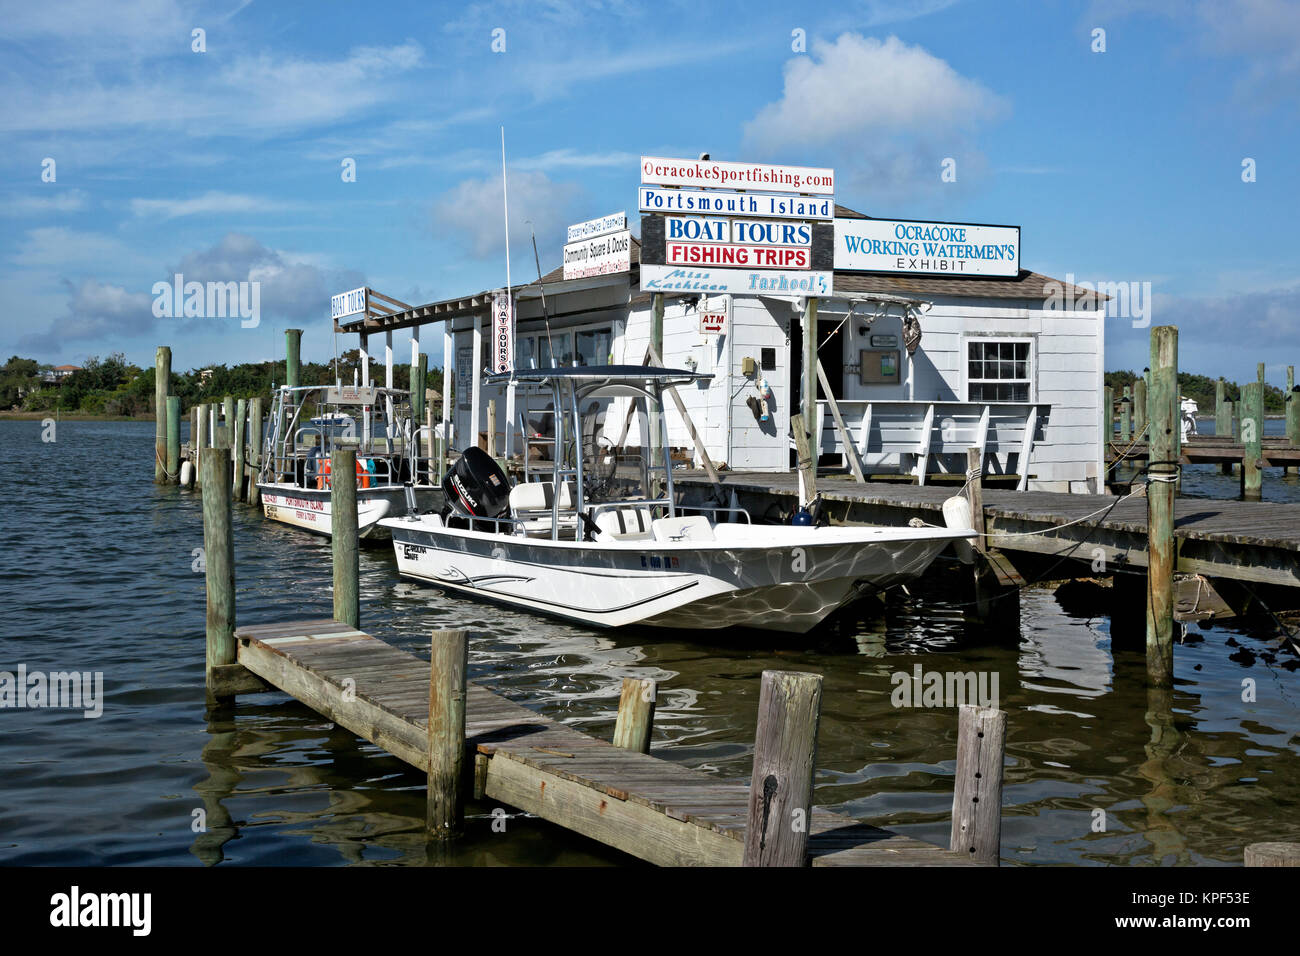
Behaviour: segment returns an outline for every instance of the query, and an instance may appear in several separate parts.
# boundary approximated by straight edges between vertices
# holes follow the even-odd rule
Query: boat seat
[[[596,518],[596,525],[601,535],[601,539],[620,540],[649,540],[653,538],[649,508],[628,507],[601,511]]]
[[[551,511],[554,501],[554,483],[550,481],[537,481],[535,482],[519,482],[512,487],[509,497],[509,506],[516,516],[521,512]],[[566,482],[561,485],[558,504],[560,510],[572,510],[574,506],[571,485]]]
[[[704,542],[716,541],[716,537],[707,517],[702,515],[692,515],[670,518],[662,518],[654,520],[651,526],[654,540],[661,542],[681,541]]]

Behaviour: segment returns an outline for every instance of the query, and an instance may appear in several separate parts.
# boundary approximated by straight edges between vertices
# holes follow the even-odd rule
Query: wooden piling
[[[235,619],[235,586],[232,514],[230,495],[231,469],[229,452],[225,449],[207,449],[202,456],[202,507],[204,530],[204,556],[206,576],[206,682],[210,702],[221,699],[215,693],[214,668],[235,664],[237,660],[237,649],[234,637]]]
[[[180,400],[179,396],[167,396],[165,403],[166,433],[166,451],[165,455],[166,469],[166,482],[170,484],[178,484],[180,471],[180,425],[181,419]]]
[[[286,374],[285,383],[287,387],[294,388],[300,386],[300,352],[302,329],[286,329],[285,333],[286,351]]]
[[[248,472],[247,481],[246,500],[249,504],[258,505],[260,496],[257,482],[262,463],[264,426],[263,417],[263,399],[259,396],[250,400],[248,431],[248,446],[249,450],[247,468]]]
[[[796,445],[798,473],[800,477],[802,487],[801,506],[807,506],[816,496],[816,461],[808,433],[805,428],[803,412],[791,416],[791,426]]]
[[[971,508],[972,526],[979,534],[972,543],[974,549],[982,555],[986,553],[987,547],[984,535],[986,528],[982,496],[983,463],[981,448],[970,446],[967,450],[967,468],[968,480],[966,485],[968,500]]]
[[[1103,390],[1103,448],[1115,440],[1115,435],[1114,389],[1107,385]]]
[[[465,630],[434,631],[432,636],[428,718],[427,829],[430,836],[441,841],[458,835],[463,822],[462,782],[464,777],[468,635]]]
[[[412,421],[418,425],[424,422],[425,418],[428,357],[425,353],[421,352],[418,356],[417,362],[412,364],[411,373],[410,391],[411,397]]]
[[[487,416],[487,434],[486,438],[487,444],[487,454],[494,459],[497,457],[496,450],[497,408],[495,399],[490,399],[488,403]]]
[[[822,682],[822,675],[764,670],[761,681],[753,769],[750,788],[743,858],[744,866],[807,866],[808,826],[811,809]]]
[[[1216,384],[1215,436],[1225,437],[1230,441],[1233,433],[1232,424],[1233,413],[1232,408],[1232,403],[1226,399],[1226,380],[1221,376]],[[1232,462],[1223,462],[1220,466],[1221,474],[1228,475],[1232,474]]]
[[[1241,497],[1245,500],[1259,501],[1262,495],[1262,444],[1264,425],[1263,402],[1263,386],[1257,381],[1244,386],[1243,407],[1241,413],[1241,437],[1244,448],[1241,469]]]
[[[1294,366],[1287,366],[1286,391],[1284,398],[1286,436],[1292,448],[1300,448],[1300,393],[1296,392]],[[1287,466],[1283,474],[1294,475],[1300,474],[1300,469],[1296,466]]]
[[[1146,379],[1140,377],[1135,381],[1133,395],[1133,427],[1135,436],[1142,436],[1148,422],[1147,405],[1147,384]]]
[[[1148,680],[1155,686],[1172,686],[1174,607],[1173,577],[1176,566],[1174,527],[1175,476],[1178,470],[1179,451],[1178,330],[1170,325],[1151,329],[1151,374],[1149,398],[1150,426],[1147,498],[1148,522],[1147,653]]]
[[[1133,400],[1130,386],[1125,385],[1123,389],[1123,395],[1120,405],[1120,440],[1126,444],[1131,441],[1132,417]]]
[[[613,746],[649,754],[651,734],[657,693],[657,682],[647,679],[623,678],[613,741]]]
[[[1006,714],[999,710],[963,705],[959,709],[958,745],[954,789],[950,850],[968,854],[971,860],[998,866],[1000,855],[1001,805],[1006,724]]]
[[[203,484],[203,475],[202,460],[207,449],[209,440],[208,434],[209,428],[209,406],[201,403],[197,408],[197,429],[192,440],[196,486],[201,488]]]
[[[154,481],[159,484],[170,482],[167,466],[167,400],[170,390],[171,362],[171,348],[166,346],[161,346],[156,349],[154,409],[155,413],[155,448]]]
[[[816,373],[819,359],[818,354],[817,329],[818,301],[817,297],[808,297],[801,323],[803,327],[802,392],[801,410],[804,431],[806,432],[813,455],[812,465],[815,470],[820,442],[820,436],[814,434],[817,424],[817,389],[818,385]]]
[[[241,398],[236,401],[234,418],[232,427],[233,431],[232,449],[233,455],[233,469],[232,496],[233,500],[243,500],[243,489],[245,477],[247,438],[246,422],[247,412],[247,401]]]
[[[1244,866],[1249,867],[1300,867],[1300,843],[1272,842],[1261,842],[1247,845],[1244,854]]]
[[[334,620],[360,628],[359,607],[359,552],[356,468],[356,450],[335,448],[331,453],[331,522],[333,571]]]

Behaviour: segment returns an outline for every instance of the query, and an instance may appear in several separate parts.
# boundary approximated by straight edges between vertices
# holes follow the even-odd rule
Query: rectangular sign
[[[343,386],[326,388],[325,404],[371,406],[377,404],[378,390],[375,386]]]
[[[833,293],[833,274],[828,271],[805,271],[801,272],[759,269],[721,268],[697,268],[667,265],[652,265],[643,263],[640,267],[640,287],[643,292],[692,292],[714,294],[737,293],[782,296],[827,296]]]
[[[367,312],[367,289],[363,287],[351,291],[331,296],[331,318],[336,320],[346,316]]]
[[[620,212],[592,220],[568,226],[566,243],[572,243],[613,232],[622,231],[628,229],[626,212]]]
[[[700,306],[700,330],[702,334],[708,335],[725,334],[731,301],[730,296],[711,298],[705,297]]]
[[[688,243],[669,240],[666,244],[666,263],[674,265],[696,265],[741,268],[811,269],[811,254],[809,248],[799,248],[717,243]]]
[[[735,217],[782,218],[813,220],[831,220],[834,216],[834,201],[830,198],[813,198],[798,196],[777,196],[727,190],[710,191],[649,186],[641,186],[638,191],[639,211],[655,213],[681,213]]]
[[[629,230],[619,232],[566,245],[564,249],[563,276],[565,280],[630,271],[631,236]]]
[[[758,163],[720,162],[654,157],[641,157],[641,182],[645,185],[684,186],[702,188],[752,189],[772,192],[834,195],[834,169],[775,165]]]
[[[665,216],[665,239],[670,242],[679,241],[727,243],[762,245],[811,247],[813,232],[811,224],[698,216]]]
[[[841,270],[907,273],[1016,277],[1020,268],[1020,227],[943,222],[836,218],[834,222],[834,269]]]
[[[490,366],[494,373],[508,372],[513,370],[514,352],[514,319],[510,292],[500,290],[493,295],[491,355]]]

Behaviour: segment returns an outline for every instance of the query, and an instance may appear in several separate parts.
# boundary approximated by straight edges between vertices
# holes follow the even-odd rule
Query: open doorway
[[[845,353],[844,338],[848,330],[848,325],[836,318],[817,321],[818,356],[833,396],[837,399],[843,399],[845,388]],[[803,394],[803,325],[797,315],[790,320],[790,376],[789,387],[791,415],[801,413]],[[818,466],[843,467],[843,455],[836,454],[819,455]],[[816,393],[819,400],[826,400],[825,390],[819,380]],[[791,466],[795,463],[796,453],[791,449]]]

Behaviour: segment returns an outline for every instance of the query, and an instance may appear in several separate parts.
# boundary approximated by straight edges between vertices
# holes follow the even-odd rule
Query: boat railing
[[[711,514],[737,514],[743,516],[745,524],[753,524],[752,518],[747,509],[739,507],[692,505],[679,504],[677,507],[679,511],[688,512],[701,512]]]

